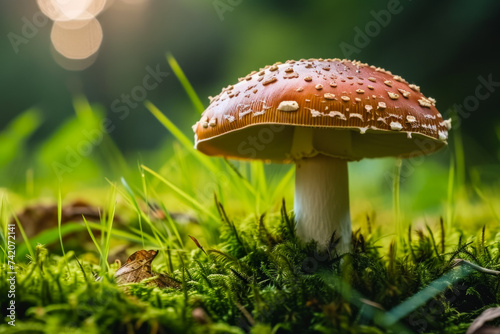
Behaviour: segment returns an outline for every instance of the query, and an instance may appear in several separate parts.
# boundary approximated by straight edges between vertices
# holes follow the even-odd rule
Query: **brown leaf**
[[[155,276],[159,276],[157,278],[149,282],[148,285],[155,285],[162,288],[171,287],[180,289],[181,285],[178,281],[165,274],[157,273],[153,272],[151,266],[152,262],[158,253],[156,250],[139,250],[131,255],[123,266],[120,267],[115,274],[115,278],[118,285],[141,282],[142,280],[151,278]]]
[[[482,327],[486,322],[494,320],[500,317],[500,306],[495,308],[491,308],[487,309],[480,314],[472,323],[465,334],[469,334],[490,333],[500,333],[500,328],[494,328]]]

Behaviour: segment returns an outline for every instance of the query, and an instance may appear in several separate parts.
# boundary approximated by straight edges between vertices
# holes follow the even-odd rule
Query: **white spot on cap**
[[[393,117],[399,119],[403,119],[403,116],[401,115],[396,114],[392,113],[387,114],[390,116],[388,117]]]
[[[447,126],[445,127],[449,130],[451,130],[452,126],[452,120],[451,118],[447,120],[445,120],[442,122],[440,123],[445,126]]]
[[[393,100],[397,100],[399,97],[399,95],[395,93],[391,92],[388,92],[388,96]]]
[[[346,96],[341,96],[341,99],[345,102],[346,102],[350,101],[350,97]]]
[[[277,81],[277,78],[276,77],[273,77],[269,78],[262,82],[263,85],[265,86],[269,84],[273,83]]]
[[[439,131],[438,134],[439,140],[442,141],[446,141],[448,138],[448,133],[443,131]]]
[[[403,128],[404,127],[400,124],[402,123],[396,122],[391,122],[390,125],[391,129],[395,131],[401,131]]]
[[[360,134],[365,134],[366,132],[369,128],[369,126],[365,127],[363,127],[359,128],[360,132]]]
[[[364,120],[361,114],[357,113],[350,113],[349,116],[349,118],[358,118],[363,121],[364,121]]]
[[[400,89],[397,90],[402,94],[404,98],[409,98],[410,94],[411,93],[405,90],[400,88]]]
[[[417,121],[415,117],[411,115],[407,115],[406,117],[407,123],[413,123]]]
[[[334,100],[335,98],[335,94],[327,93],[325,93],[324,96],[325,99],[330,100]]]
[[[249,109],[243,111],[239,113],[239,116],[240,118],[252,112],[252,111],[249,107]]]
[[[356,92],[356,93],[361,94],[365,93],[363,92],[365,91],[361,89],[357,89]]]
[[[313,118],[318,117],[320,117],[324,115],[320,112],[314,109],[310,109],[311,114]]]
[[[217,117],[216,119],[215,117],[211,119],[208,124],[210,127],[215,127],[217,123]]]
[[[378,102],[377,110],[378,109],[385,109],[386,107],[386,106],[385,102]]]
[[[332,111],[327,115],[333,118],[334,117],[338,117],[342,120],[346,120],[346,118],[344,114],[338,111]]]
[[[203,128],[208,128],[208,123],[209,119],[208,116],[204,116],[201,121],[201,124]]]
[[[262,110],[260,111],[259,111],[252,113],[252,117],[263,115],[266,111],[267,110]]]
[[[224,115],[224,118],[230,122],[231,124],[234,120],[235,122],[235,117],[232,115]]]
[[[376,82],[376,79],[373,77],[369,77],[368,80],[372,82]]]
[[[282,101],[279,105],[277,109],[281,111],[295,111],[299,109],[299,106],[297,102],[295,101]]]
[[[420,87],[414,84],[409,84],[409,87],[413,90],[417,92],[420,92]]]
[[[430,101],[424,98],[419,99],[418,101],[420,105],[420,106],[428,108],[431,108],[432,105]]]
[[[322,88],[324,87],[320,84],[318,84],[314,87],[318,90],[324,89]]]
[[[388,80],[384,81],[384,84],[388,86],[388,87],[392,87],[392,81]]]
[[[372,112],[370,111],[374,108],[370,105],[365,105],[365,110],[368,112]]]

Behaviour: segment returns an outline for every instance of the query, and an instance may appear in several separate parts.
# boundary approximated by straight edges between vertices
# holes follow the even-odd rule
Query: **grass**
[[[470,170],[470,182],[466,183],[466,158],[461,135],[452,138],[455,150],[443,153],[440,159],[451,159],[448,167],[430,158],[409,175],[413,162],[371,161],[350,165],[353,227],[353,248],[351,253],[340,256],[332,249],[319,251],[314,243],[304,244],[296,238],[292,213],[286,205],[292,202],[294,168],[286,165],[267,165],[261,162],[242,163],[204,156],[192,148],[192,140],[150,101],[144,106],[175,138],[164,147],[168,154],[153,152],[137,161],[126,160],[106,132],[99,143],[92,143],[92,152],[54,182],[54,171],[47,167],[54,161],[65,162],[68,147],[75,147],[86,138],[82,133],[97,130],[104,116],[103,109],[80,96],[74,99],[76,115],[32,153],[24,145],[40,123],[38,112],[31,110],[20,116],[0,135],[6,142],[15,143],[18,154],[3,154],[0,167],[3,172],[15,171],[21,158],[31,167],[22,173],[21,184],[5,182],[8,188],[0,189],[0,308],[7,308],[7,247],[8,223],[35,198],[57,203],[54,222],[37,234],[28,237],[19,220],[16,256],[16,328],[0,322],[0,332],[80,333],[248,333],[337,333],[461,333],[485,309],[497,306],[500,299],[498,275],[483,269],[500,270],[499,180],[484,185],[482,169]],[[153,264],[155,272],[166,273],[182,283],[182,287],[161,289],[146,282],[117,286],[113,275],[128,256],[140,249],[160,250]],[[100,209],[100,221],[86,217],[63,221],[64,210],[77,197]],[[201,103],[173,57],[167,58],[198,111]],[[12,131],[24,122],[28,124],[25,131]],[[104,186],[91,180],[109,178]]]
[[[497,277],[477,271],[465,265],[454,267],[454,260],[465,259],[482,267],[498,269],[500,265],[500,239],[496,238],[488,243],[485,239],[469,240],[461,236],[459,244],[446,244],[446,231],[439,242],[431,230],[409,230],[408,250],[395,252],[393,243],[384,248],[380,243],[380,234],[356,231],[353,236],[353,253],[339,257],[335,253],[318,251],[314,243],[304,244],[295,238],[292,219],[285,208],[278,214],[238,223],[231,221],[220,202],[216,202],[220,216],[220,242],[214,246],[192,241],[190,247],[171,249],[155,262],[157,271],[166,272],[184,284],[181,290],[173,288],[161,289],[141,283],[129,284],[126,294],[114,281],[112,275],[118,268],[117,263],[101,266],[98,261],[83,260],[84,254],[77,257],[73,251],[67,251],[65,256],[50,254],[44,246],[36,246],[31,261],[18,264],[17,291],[18,321],[15,328],[5,325],[0,327],[8,333],[29,330],[36,332],[85,332],[89,333],[122,332],[150,333],[163,332],[277,333],[296,332],[313,333],[339,331],[354,333],[417,332],[452,333],[463,332],[474,318],[485,309],[496,306],[499,297]],[[2,270],[0,294],[7,295],[6,273]],[[163,235],[167,244],[174,247],[176,239]],[[156,239],[145,237],[146,248],[152,247]],[[100,249],[98,241],[94,239],[96,248]],[[94,281],[99,274],[103,279]],[[103,230],[108,228],[104,222]]]

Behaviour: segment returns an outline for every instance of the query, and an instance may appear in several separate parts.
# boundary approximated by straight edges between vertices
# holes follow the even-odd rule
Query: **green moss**
[[[398,332],[452,333],[461,332],[486,308],[497,305],[499,298],[497,277],[463,267],[453,267],[454,259],[462,258],[488,268],[498,268],[500,251],[498,242],[464,243],[461,237],[457,245],[436,245],[431,230],[411,232],[399,251],[393,242],[388,249],[380,248],[372,234],[353,233],[353,251],[340,257],[333,250],[319,251],[314,243],[303,244],[295,238],[292,219],[283,209],[280,215],[241,226],[227,218],[221,203],[217,203],[221,217],[221,243],[213,248],[202,245],[208,251],[195,250],[182,256],[173,257],[174,277],[184,283],[181,290],[173,288],[161,289],[141,283],[130,284],[126,288],[117,286],[111,275],[119,266],[112,264],[109,272],[96,282],[95,278],[101,267],[87,263],[79,264],[71,250],[64,258],[47,252],[41,245],[35,249],[35,260],[17,265],[16,309],[17,315],[16,326],[0,325],[2,332],[11,333],[27,330],[43,333],[164,333],[168,332],[183,333],[326,333],[339,331],[349,333],[375,333]],[[7,308],[7,275],[5,264],[0,276],[1,309]],[[167,267],[167,263],[153,263],[157,266]],[[401,304],[411,298],[409,305]],[[425,288],[431,284],[434,290]]]

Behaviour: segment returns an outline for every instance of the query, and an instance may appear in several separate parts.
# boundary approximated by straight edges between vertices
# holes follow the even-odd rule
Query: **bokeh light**
[[[90,56],[84,59],[73,59],[67,58],[61,54],[52,46],[51,48],[51,53],[54,60],[59,66],[66,70],[71,71],[81,71],[86,69],[95,63],[98,57],[99,52],[97,52]]]
[[[107,4],[107,0],[36,0],[41,11],[49,18],[54,21],[51,32],[51,40],[53,47],[57,52],[53,52],[54,60],[62,67],[69,70],[82,70],[88,67],[95,61],[95,57],[84,62],[80,61],[87,59],[96,54],[103,40],[103,32],[100,24],[96,17],[103,11]],[[62,58],[63,56],[67,61]]]
[[[122,0],[122,2],[129,4],[137,5],[146,3],[147,2],[149,1],[147,0]]]
[[[106,0],[36,0],[41,11],[53,21],[85,20],[88,20],[98,15],[102,11],[106,4]]]
[[[70,59],[85,59],[97,52],[101,44],[103,37],[103,32],[100,24],[97,19],[94,18],[82,24],[82,21],[72,21],[64,22],[55,21],[52,28],[51,35],[51,40],[54,47],[60,54]]]

